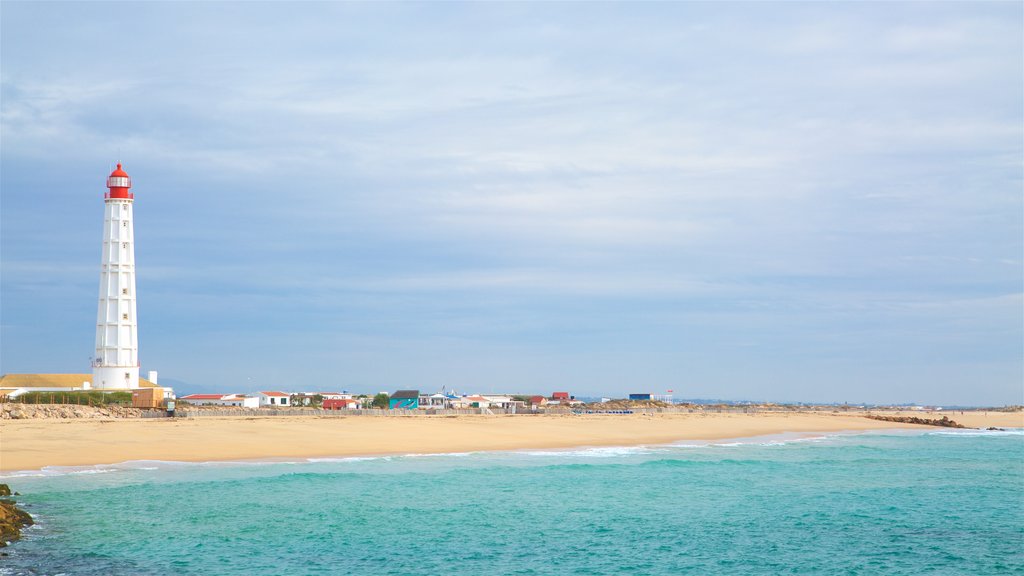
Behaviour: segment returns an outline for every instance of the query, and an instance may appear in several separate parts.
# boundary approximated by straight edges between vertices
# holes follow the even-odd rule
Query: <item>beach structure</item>
[[[430,408],[446,408],[450,406],[450,402],[447,395],[442,393],[428,394],[420,394],[419,403],[419,407]]]
[[[551,399],[554,400],[559,400],[559,401],[563,400],[568,401],[570,398],[570,394],[567,392],[553,392]]]
[[[150,388],[140,388],[131,390],[132,398],[132,406],[136,408],[158,408],[164,405],[164,390],[160,387],[154,387]]]
[[[652,400],[652,394],[650,393],[629,393],[629,400]]]
[[[277,391],[261,391],[258,395],[260,407],[270,407],[289,406],[289,395],[285,393]]]
[[[418,409],[420,396],[418,390],[399,390],[389,397],[389,409]]]
[[[179,399],[193,405],[230,406],[249,408],[258,408],[260,405],[260,398],[253,396],[252,397],[236,394],[192,394]]]
[[[489,408],[493,406],[490,399],[481,395],[470,395],[463,397],[464,406],[471,408]]]

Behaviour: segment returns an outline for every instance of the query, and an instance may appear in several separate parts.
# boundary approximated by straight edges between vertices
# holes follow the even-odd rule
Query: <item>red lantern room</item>
[[[133,195],[130,191],[131,185],[131,180],[128,174],[122,168],[122,166],[119,162],[116,169],[110,175],[107,181],[108,193],[105,194],[105,198],[133,199]]]

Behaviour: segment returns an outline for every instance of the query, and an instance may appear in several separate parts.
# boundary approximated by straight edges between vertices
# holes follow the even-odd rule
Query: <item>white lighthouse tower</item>
[[[139,372],[133,215],[133,194],[131,190],[131,179],[119,163],[107,180],[108,191],[105,196],[103,244],[92,386],[98,389],[127,389],[139,387]]]

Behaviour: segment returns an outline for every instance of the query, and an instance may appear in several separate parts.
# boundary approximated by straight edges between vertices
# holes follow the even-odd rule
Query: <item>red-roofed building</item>
[[[361,407],[359,400],[348,398],[350,399],[325,399],[323,402],[323,408],[326,410],[359,409]]]
[[[179,398],[179,399],[189,401],[212,400],[219,400],[225,395],[219,394],[193,394]]]
[[[192,394],[178,399],[193,405],[232,406],[254,408],[259,407],[259,399],[255,397],[248,397],[236,394],[229,394],[225,395],[219,394]]]
[[[288,394],[276,391],[259,391],[260,406],[262,407],[273,406],[271,407],[285,406],[289,406],[289,396]]]
[[[535,396],[530,396],[530,404],[533,406],[542,406],[548,403],[547,398],[540,395]]]
[[[569,400],[570,396],[568,392],[553,392],[552,397],[553,400]]]

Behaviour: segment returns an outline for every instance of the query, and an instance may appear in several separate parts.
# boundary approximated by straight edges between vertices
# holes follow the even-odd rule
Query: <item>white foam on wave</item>
[[[528,456],[549,457],[609,458],[625,456],[649,454],[664,450],[664,448],[659,449],[649,446],[611,446],[609,447],[589,447],[577,449],[528,450],[513,452],[516,454]]]
[[[725,441],[717,441],[713,440],[699,441],[690,440],[674,443],[667,445],[673,448],[691,449],[698,448],[732,448],[744,446],[752,446],[775,447],[801,443],[822,443],[848,434],[834,434],[807,436],[790,433],[742,438],[736,438]]]
[[[925,435],[949,436],[974,437],[994,437],[1017,436],[1024,436],[1024,428],[1003,428],[1005,429],[994,430],[972,429],[952,429],[932,431],[925,432]]]
[[[383,457],[320,457],[316,458],[307,458],[305,462],[314,463],[349,463],[378,460],[383,460]]]
[[[0,479],[13,479],[36,478],[52,477],[74,475],[84,475],[103,474],[117,472],[117,468],[111,468],[103,466],[73,467],[67,466],[55,466],[51,467],[45,467],[39,470],[15,471],[0,474]]]
[[[118,463],[76,466],[49,466],[36,470],[13,471],[0,474],[0,479],[13,478],[56,477],[74,475],[86,475],[120,473],[135,471],[152,471],[176,469],[187,467],[231,466],[268,464],[269,463],[280,464],[285,462],[237,461],[204,461],[198,462],[163,460],[132,460]]]
[[[428,453],[413,453],[402,455],[401,458],[413,458],[436,457],[466,457],[479,453],[474,451],[468,451],[466,452],[450,452]]]

